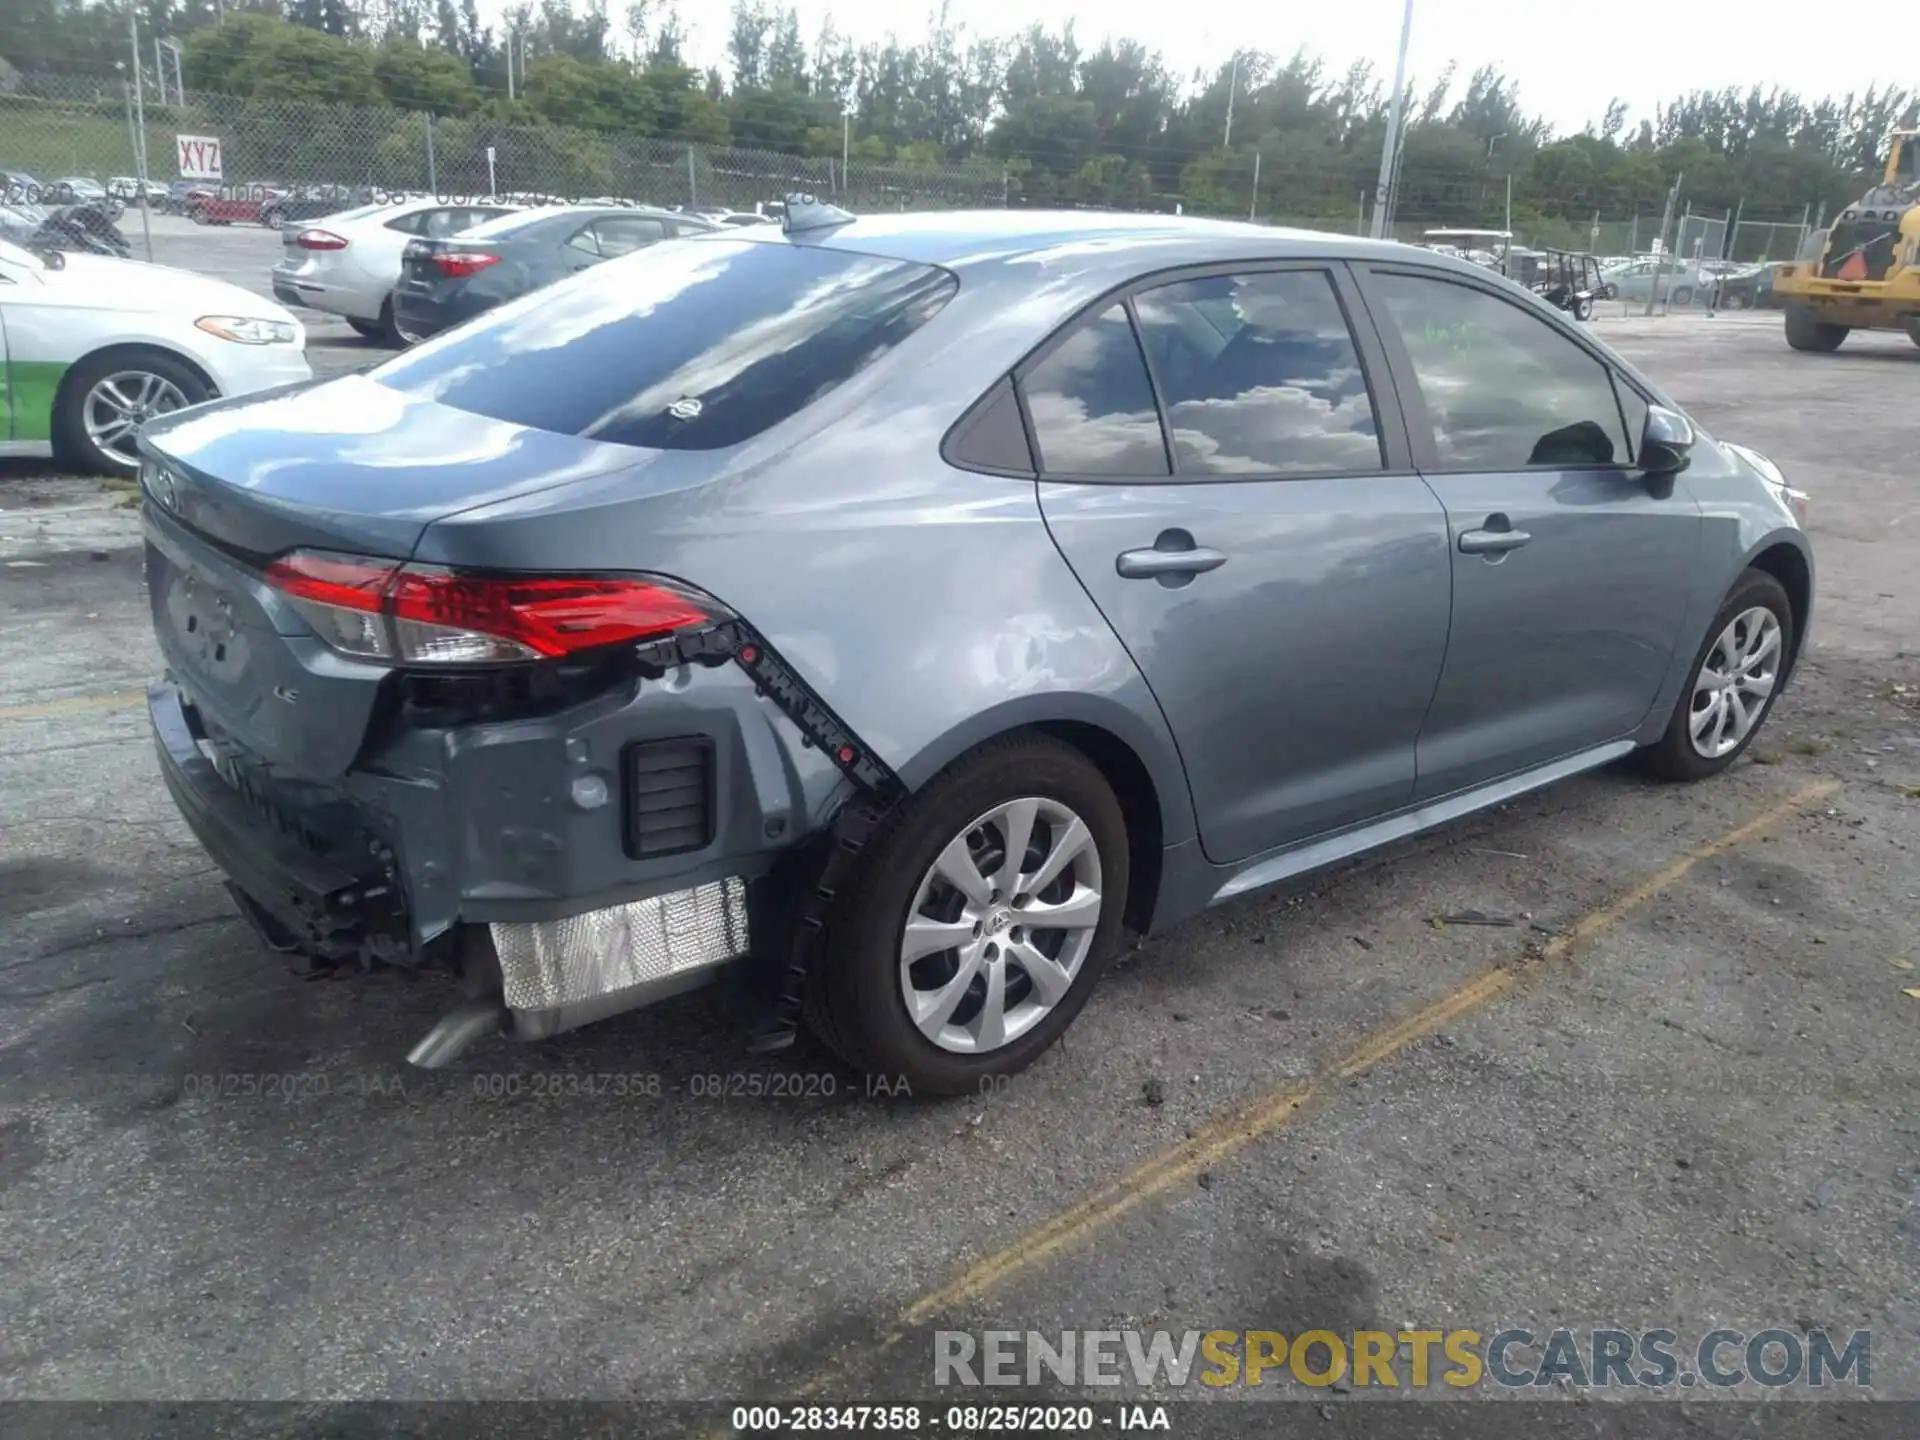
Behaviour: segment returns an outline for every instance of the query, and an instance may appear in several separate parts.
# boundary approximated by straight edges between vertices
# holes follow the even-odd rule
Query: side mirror
[[[1677,412],[1658,405],[1650,405],[1643,431],[1639,453],[1640,470],[1649,475],[1673,475],[1686,468],[1689,462],[1689,453],[1696,440],[1696,433],[1690,421]]]

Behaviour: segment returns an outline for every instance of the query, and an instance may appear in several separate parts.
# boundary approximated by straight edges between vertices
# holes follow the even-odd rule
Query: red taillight
[[[336,251],[348,248],[349,243],[347,239],[327,230],[311,228],[298,233],[294,243],[300,248],[323,251]]]
[[[431,258],[442,274],[450,278],[465,278],[499,262],[500,257],[490,252],[437,252]]]
[[[475,664],[555,658],[617,643],[635,643],[722,618],[725,611],[667,581],[634,577],[483,575],[316,552],[295,552],[270,564],[264,578],[289,599],[331,647],[361,658],[432,664]]]

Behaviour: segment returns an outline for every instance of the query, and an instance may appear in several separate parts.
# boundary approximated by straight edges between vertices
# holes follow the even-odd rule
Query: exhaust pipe
[[[408,1053],[407,1059],[410,1064],[423,1069],[444,1069],[482,1037],[502,1032],[510,1018],[510,1013],[499,998],[469,1000],[444,1015]]]
[[[505,1005],[499,962],[485,926],[463,925],[452,935],[465,1000],[441,1018],[407,1054],[408,1063],[423,1069],[445,1068],[483,1037],[505,1032],[513,1016]]]

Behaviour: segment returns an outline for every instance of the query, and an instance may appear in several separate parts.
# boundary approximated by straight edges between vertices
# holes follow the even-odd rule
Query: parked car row
[[[283,259],[272,269],[272,292],[284,303],[339,316],[362,335],[397,346],[410,345],[508,300],[610,259],[675,236],[704,233],[721,227],[714,221],[696,213],[619,205],[517,205],[504,200],[457,204],[426,198],[394,204],[367,204],[282,229]]]

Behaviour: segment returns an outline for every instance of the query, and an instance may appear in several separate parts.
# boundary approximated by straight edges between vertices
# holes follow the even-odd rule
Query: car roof
[[[698,242],[810,244],[963,270],[976,270],[1068,260],[1081,272],[1110,270],[1119,278],[1149,270],[1241,260],[1360,258],[1409,260],[1478,275],[1479,267],[1418,247],[1327,232],[1185,216],[1071,211],[975,210],[872,215],[838,225],[789,233],[780,225],[726,227]]]

